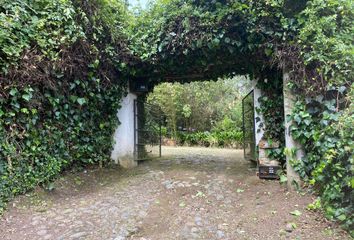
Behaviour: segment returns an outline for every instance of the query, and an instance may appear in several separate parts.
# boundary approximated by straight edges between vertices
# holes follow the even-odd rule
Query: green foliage
[[[287,183],[288,179],[287,179],[286,175],[282,174],[280,176],[280,180],[279,180],[281,184]]]
[[[215,1],[175,0],[169,1],[161,0],[140,15],[131,27],[132,50],[141,56],[142,60],[152,65],[155,70],[151,75],[154,81],[168,79],[179,81],[200,80],[208,78],[214,78],[226,74],[250,74],[258,78],[257,69],[274,66],[275,63],[293,70],[299,77],[295,80],[299,85],[304,86],[307,94],[312,94],[324,90],[322,85],[347,82],[354,77],[349,69],[353,64],[353,50],[351,42],[353,29],[353,6],[350,0],[326,1],[299,1],[295,3],[288,1],[227,1],[219,0]]]
[[[117,125],[115,114],[122,91],[119,86],[113,87],[103,95],[97,82],[84,80],[73,83],[73,89],[65,94],[49,90],[42,93],[43,100],[32,96],[32,92],[37,94],[41,91],[37,88],[26,88],[22,90],[10,90],[11,97],[1,102],[0,133],[0,171],[1,175],[0,188],[0,208],[4,207],[4,201],[14,196],[33,188],[39,184],[48,182],[60,172],[74,164],[94,164],[108,161],[112,143],[112,133]],[[35,104],[40,102],[40,108]]]
[[[240,147],[242,143],[243,133],[239,131],[233,130],[234,131],[211,132],[197,132],[193,133],[179,132],[177,138],[178,144],[183,145],[193,146],[198,145],[196,146],[215,147]]]
[[[301,56],[306,67],[312,71],[308,78],[303,79],[297,78],[298,85],[302,90],[311,95],[320,89],[323,92],[334,87],[343,86],[349,87],[354,77],[352,67],[354,64],[353,46],[352,42],[354,29],[353,23],[354,19],[354,6],[351,0],[316,0],[308,2],[306,9],[299,14],[298,21],[299,34],[297,36],[297,43],[301,48]]]
[[[283,100],[281,96],[274,94],[270,95],[272,96],[262,95],[258,100],[260,107],[256,109],[259,114],[263,116],[264,122],[260,122],[260,126],[264,131],[264,136],[266,139],[270,139],[274,141],[278,140],[279,141],[284,139],[284,123]]]
[[[277,159],[283,166],[285,163],[285,157],[284,153],[285,139],[284,117],[283,90],[282,78],[273,70],[268,70],[267,75],[264,75],[263,78],[258,80],[257,87],[262,91],[262,96],[258,98],[259,105],[256,109],[257,113],[261,116],[263,121],[261,122],[261,118],[257,118],[256,121],[261,123],[258,124],[259,128],[257,131],[264,130],[263,138],[267,139],[267,141],[276,141],[280,143],[280,148],[268,150],[267,154],[270,159]],[[268,79],[272,79],[272,81],[268,82]]]
[[[291,129],[292,135],[305,146],[306,157],[293,162],[295,169],[305,179],[320,193],[322,205],[328,217],[343,222],[348,229],[352,229],[354,223],[353,214],[353,192],[354,187],[353,183],[354,167],[353,153],[354,145],[354,134],[353,132],[354,120],[353,89],[348,98],[350,106],[343,110],[338,109],[338,103],[334,100],[325,100],[321,98],[312,99],[308,99],[306,103],[302,101],[297,102],[294,112],[289,118],[295,122]]]
[[[75,14],[75,9],[70,1],[57,1],[43,0],[39,1],[1,0],[0,9],[0,24],[1,28],[0,33],[0,54],[1,58],[0,65],[1,72],[7,72],[9,67],[14,65],[23,55],[23,51],[31,49],[35,45],[37,49],[43,56],[53,60],[59,58],[59,47],[62,45],[67,45],[75,42],[78,38],[83,36],[82,29],[76,23],[74,18]]]
[[[322,208],[320,198],[317,198],[314,202],[308,205],[307,208],[309,210],[317,210]]]
[[[292,215],[295,216],[300,216],[302,214],[299,210],[295,210],[289,213]]]
[[[147,101],[148,104],[155,106],[161,110],[166,120],[166,126],[172,138],[177,138],[177,132],[184,129],[191,131],[203,132],[207,131],[212,132],[219,132],[236,131],[241,132],[242,121],[241,114],[241,98],[248,81],[246,78],[238,77],[234,77],[236,78],[220,80],[213,82],[196,82],[188,84],[172,83],[164,83],[155,87],[153,92],[148,96]]]
[[[245,78],[236,78],[220,80],[213,82],[197,82],[188,84],[168,83],[161,84],[155,87],[154,91],[148,96],[147,103],[160,109],[166,120],[163,136],[169,138],[174,138],[178,144],[222,147],[238,147],[242,144],[241,117],[241,97],[247,84]]]
[[[39,185],[52,189],[51,181],[62,171],[74,165],[103,164],[108,161],[112,145],[112,134],[118,123],[116,112],[119,107],[119,101],[124,93],[125,83],[123,77],[117,78],[121,57],[127,58],[123,47],[117,52],[115,45],[122,42],[124,35],[117,30],[124,16],[124,4],[117,1],[108,1],[104,0],[90,1],[90,6],[78,1],[73,2],[68,0],[58,1],[12,1],[2,0],[0,7],[0,57],[0,68],[0,212],[4,209],[6,202],[14,196],[25,192]]]

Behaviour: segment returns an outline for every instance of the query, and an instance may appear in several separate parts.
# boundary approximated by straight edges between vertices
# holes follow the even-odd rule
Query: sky
[[[150,0],[128,0],[129,4],[133,7],[141,6],[144,10],[146,8],[149,1]]]

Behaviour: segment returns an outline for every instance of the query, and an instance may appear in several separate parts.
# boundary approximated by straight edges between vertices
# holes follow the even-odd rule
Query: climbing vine
[[[124,4],[116,1],[70,1],[11,1],[4,0],[0,7],[0,57],[0,185],[0,212],[4,209],[6,201],[18,194],[23,193],[41,184],[45,186],[56,177],[58,173],[75,165],[102,164],[108,162],[112,145],[112,134],[118,123],[116,112],[119,107],[119,102],[125,91],[125,82],[121,63],[133,58],[126,47],[125,35],[119,26],[123,27],[122,19],[126,15]]]
[[[291,131],[295,138],[305,144],[306,158],[294,160],[295,168],[305,181],[309,181],[317,189],[327,213],[333,218],[343,222],[345,226],[352,229],[353,215],[353,200],[348,198],[353,192],[352,146],[348,147],[344,141],[350,137],[349,121],[354,113],[346,110],[354,98],[349,93],[353,80],[353,28],[354,14],[352,1],[346,0],[283,1],[230,1],[226,0],[210,1],[191,0],[181,1],[177,0],[165,1],[160,0],[133,23],[131,38],[133,49],[152,70],[149,76],[151,82],[168,81],[186,82],[207,79],[213,79],[217,76],[237,74],[250,74],[252,79],[260,79],[262,86],[271,91],[264,90],[265,96],[259,99],[261,106],[259,110],[264,116],[265,136],[283,138],[280,134],[283,130],[282,111],[279,104],[283,101],[269,93],[280,88],[277,74],[264,78],[263,74],[265,69],[275,69],[275,73],[288,71],[291,76],[289,86],[300,101],[292,116],[287,116],[288,120],[294,120],[301,131]],[[318,106],[315,112],[311,106],[315,99]],[[345,176],[340,168],[347,170]],[[348,132],[342,132],[345,127]]]
[[[4,206],[3,202],[17,194],[51,180],[61,170],[73,164],[104,163],[112,144],[110,139],[113,129],[116,125],[115,114],[120,97],[124,94],[127,78],[144,77],[152,86],[162,81],[184,82],[213,79],[227,75],[249,75],[254,79],[260,79],[266,96],[261,99],[261,110],[265,117],[266,135],[273,138],[280,137],[282,123],[279,102],[269,92],[280,87],[277,74],[263,78],[264,69],[276,69],[275,73],[287,70],[292,77],[290,86],[299,98],[294,113],[289,117],[296,122],[292,128],[292,135],[305,146],[306,158],[294,160],[294,166],[301,176],[317,189],[324,207],[329,216],[343,222],[345,226],[352,229],[353,183],[352,141],[353,99],[352,90],[354,58],[353,53],[353,30],[354,14],[352,0],[317,0],[309,1],[269,0],[265,1],[251,0],[234,1],[230,0],[205,1],[201,0],[160,0],[149,9],[134,16],[127,11],[124,1],[114,0],[73,1],[69,0],[58,1],[2,0],[0,7],[0,143],[0,209]],[[280,110],[269,113],[270,108]]]
[[[341,110],[337,109],[337,101],[320,97],[304,101],[298,101],[290,118],[296,123],[291,128],[291,132],[295,139],[302,143],[306,152],[306,156],[302,159],[298,159],[293,161],[295,169],[321,196],[320,200],[328,217],[343,222],[348,229],[353,229],[354,222],[352,217],[353,211],[353,190],[354,186],[353,167],[354,162],[353,158],[354,136],[353,132],[354,120],[354,111],[353,104],[351,101],[348,108]],[[348,98],[353,98],[353,87]]]
[[[267,150],[269,151],[267,153],[269,158],[278,160],[282,166],[285,166],[285,157],[284,153],[285,139],[284,116],[283,89],[282,78],[278,71],[274,71],[274,69],[261,74],[261,78],[257,82],[257,87],[262,91],[262,96],[257,99],[259,106],[256,110],[262,118],[256,118],[256,122],[260,122],[257,131],[264,130],[263,138],[269,141],[275,142],[279,142],[279,148]],[[268,79],[272,79],[271,81]]]

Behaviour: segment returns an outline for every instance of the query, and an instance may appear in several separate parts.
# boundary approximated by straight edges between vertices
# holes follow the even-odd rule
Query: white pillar
[[[284,104],[285,126],[285,136],[286,158],[287,181],[288,189],[294,190],[296,184],[300,184],[300,178],[298,174],[294,170],[290,164],[291,160],[300,160],[305,156],[304,151],[300,143],[294,140],[290,133],[289,129],[293,122],[294,121],[287,121],[287,116],[291,114],[293,109],[296,98],[290,89],[289,90],[288,84],[290,81],[290,75],[288,71],[284,70],[283,73],[283,92]],[[294,154],[292,154],[293,152],[294,150]]]
[[[114,134],[114,146],[113,150],[111,154],[111,159],[118,163],[125,168],[131,168],[137,166],[137,161],[134,160],[134,146],[135,148],[134,137],[135,132],[134,125],[134,100],[138,99],[134,93],[129,93],[121,100],[121,107],[118,111],[117,116],[119,120],[120,124],[117,128]]]
[[[260,89],[256,86],[257,84],[257,80],[253,80],[252,82],[254,94],[254,115],[255,139],[256,143],[255,141],[256,146],[258,146],[260,141],[262,138],[264,134],[264,130],[263,127],[260,127],[261,124],[265,122],[264,121],[263,115],[259,114],[256,110],[258,108],[260,108],[260,104],[258,100],[262,95],[261,89]],[[258,118],[261,120],[257,122],[256,119]]]

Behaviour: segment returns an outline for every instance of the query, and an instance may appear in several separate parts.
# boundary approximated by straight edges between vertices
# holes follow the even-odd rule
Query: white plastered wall
[[[113,150],[111,154],[111,159],[118,163],[122,164],[123,159],[134,159],[134,136],[135,132],[134,125],[134,102],[137,98],[137,94],[129,93],[121,100],[121,107],[118,111],[117,116],[120,122],[120,124],[115,131],[114,136],[114,146]]]
[[[285,144],[287,149],[292,150],[292,149],[296,150],[295,157],[288,154],[286,156],[286,160],[287,180],[288,180],[287,184],[288,188],[292,190],[296,190],[297,186],[301,183],[300,177],[296,171],[292,168],[291,161],[294,159],[301,161],[301,160],[305,155],[305,153],[302,145],[293,138],[290,133],[290,127],[293,123],[293,121],[285,121]],[[289,87],[287,83],[291,82],[289,71],[284,69],[283,74],[283,85],[284,107],[284,116],[287,120],[287,116],[291,114],[293,110],[296,101],[296,97]]]
[[[260,107],[260,103],[258,102],[258,98],[261,97],[262,94],[260,89],[256,87],[257,83],[257,80],[252,80],[252,87],[254,91],[254,107],[255,125],[255,136],[256,146],[258,146],[259,142],[262,138],[264,133],[263,128],[260,128],[259,125],[263,122],[263,116],[257,113],[256,108],[258,108]],[[257,122],[256,119],[258,118],[261,120]]]

